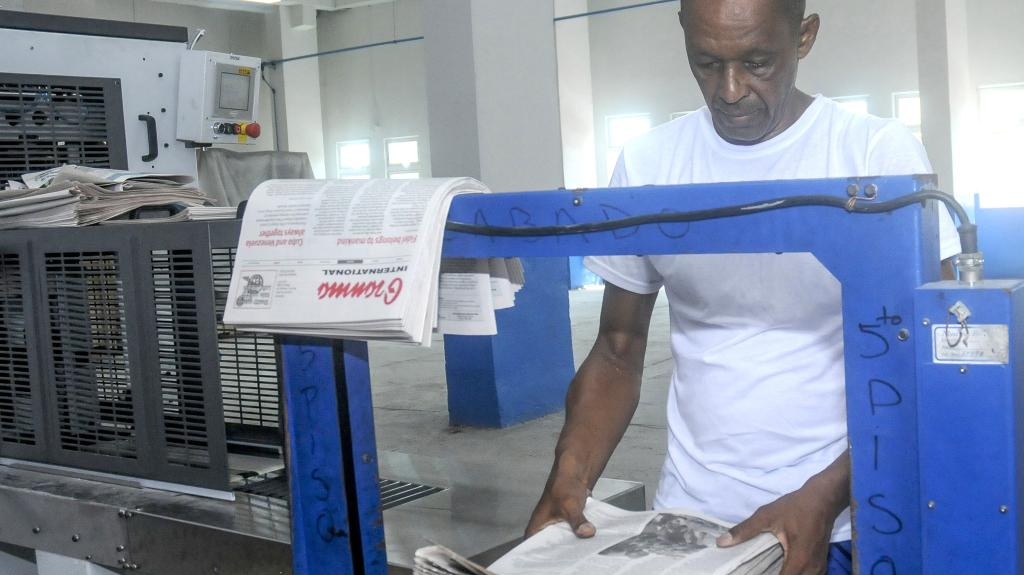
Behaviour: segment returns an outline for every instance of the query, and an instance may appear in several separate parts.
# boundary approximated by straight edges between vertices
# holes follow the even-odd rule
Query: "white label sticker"
[[[976,325],[968,324],[964,326],[954,323],[947,325],[938,325],[933,327],[933,359],[934,363],[955,364],[1007,364],[1009,359],[1009,331],[1007,325]]]

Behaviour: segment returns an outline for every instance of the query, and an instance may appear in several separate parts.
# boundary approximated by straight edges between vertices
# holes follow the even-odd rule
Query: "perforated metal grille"
[[[23,173],[43,170],[66,164],[72,164],[99,167],[113,167],[110,143],[114,137],[124,137],[111,134],[111,111],[107,104],[108,90],[103,85],[110,83],[87,79],[55,77],[49,82],[17,81],[15,75],[7,74],[0,76],[0,179],[20,177]]]
[[[157,345],[163,424],[169,462],[187,467],[208,468],[210,460],[203,388],[194,258],[191,250],[158,250],[150,252],[154,290],[153,299],[156,319]]]
[[[58,436],[60,447],[65,450],[135,458],[137,452],[135,418],[127,348],[123,289],[117,254],[113,252],[64,252],[45,254],[49,335],[53,352],[52,377],[56,397]]]
[[[235,254],[235,248],[214,248],[211,255],[213,270],[220,364],[220,370],[225,419],[227,423],[268,428],[277,428],[279,424],[279,394],[276,350],[273,337],[266,334],[239,332],[223,325],[222,320],[227,300]]]
[[[35,423],[33,419],[33,400],[29,370],[21,265],[17,254],[0,254],[0,443],[13,443],[31,445],[36,443]]]
[[[387,510],[445,490],[444,488],[403,481],[380,478],[377,483],[380,490],[381,504],[383,510]],[[288,478],[283,472],[274,472],[248,481],[245,485],[238,487],[235,491],[268,497],[288,501],[290,497]]]

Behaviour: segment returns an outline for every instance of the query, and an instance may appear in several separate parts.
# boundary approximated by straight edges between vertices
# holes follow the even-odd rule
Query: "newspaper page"
[[[597,529],[596,535],[589,539],[578,539],[565,523],[550,526],[529,539],[488,568],[497,575],[649,575],[686,573],[696,575],[768,574],[781,567],[782,548],[772,534],[764,534],[750,541],[732,548],[717,548],[716,539],[728,530],[728,525],[711,518],[690,512],[655,511],[638,513],[625,511],[601,502],[589,500],[584,512]]]
[[[224,323],[266,331],[367,339],[384,339],[428,343],[437,315],[437,282],[445,220],[452,199],[456,194],[487,192],[483,184],[468,178],[447,179],[342,181],[302,180],[276,180],[263,183],[251,195],[243,223]]]
[[[438,323],[437,330],[440,334],[453,335],[497,335],[497,328],[495,313],[495,303],[492,288],[491,268],[487,259],[453,259],[443,259],[440,271]]]

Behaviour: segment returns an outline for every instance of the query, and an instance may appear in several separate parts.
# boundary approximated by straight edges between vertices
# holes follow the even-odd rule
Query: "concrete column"
[[[597,173],[593,87],[591,67],[590,30],[588,17],[559,21],[556,25],[556,37],[559,92],[565,187],[572,189],[598,187]],[[569,257],[570,285],[573,289],[602,283],[600,278],[585,268],[582,257]],[[557,17],[571,16],[589,12],[588,0],[555,0],[555,13]]]
[[[280,80],[275,85],[278,96],[279,110],[283,108],[283,121],[279,112],[279,141],[282,150],[308,153],[315,177],[325,178],[325,148],[318,58],[309,58],[280,64],[273,77]],[[299,4],[280,7],[278,16],[282,59],[318,52],[316,21],[316,9],[310,5]]]
[[[934,168],[940,179],[940,186],[943,191],[954,193],[960,201],[973,206],[973,195],[977,190],[972,189],[970,169],[978,117],[976,88],[971,78],[968,49],[967,0],[917,0],[917,34],[919,69],[919,85],[922,107],[922,132],[925,145]]]
[[[474,176],[496,191],[551,190],[562,186],[563,176],[553,0],[433,0],[423,15],[432,173],[436,176]],[[498,337],[445,337],[450,418],[453,424],[503,427],[560,410],[573,370],[571,337],[568,314],[568,268],[566,258],[524,259],[527,287],[518,295],[516,309],[498,312]]]

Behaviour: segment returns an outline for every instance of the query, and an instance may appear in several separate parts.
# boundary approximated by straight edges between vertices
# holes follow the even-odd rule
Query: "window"
[[[370,179],[371,157],[369,140],[355,140],[357,141],[338,142],[336,146],[337,154],[337,179]]]
[[[420,176],[420,142],[413,136],[408,138],[390,138],[384,141],[384,150],[387,154],[387,175],[393,180],[417,180]]]
[[[606,174],[609,179],[626,142],[649,131],[651,127],[651,119],[649,114],[634,114],[632,115],[610,116],[606,119],[607,142],[606,159]]]
[[[846,96],[833,98],[834,101],[838,103],[840,107],[856,113],[865,114],[869,114],[869,96],[865,95],[858,95],[856,96]]]
[[[975,166],[979,193],[983,207],[1015,207],[1024,206],[1024,189],[1017,174],[1017,165],[1022,158],[1020,141],[1024,141],[1024,83],[1020,84],[983,87],[979,89],[979,151]]]
[[[921,129],[922,122],[920,93],[916,92],[902,92],[893,94],[893,113],[894,117],[904,124],[912,131],[919,141],[923,141]]]

